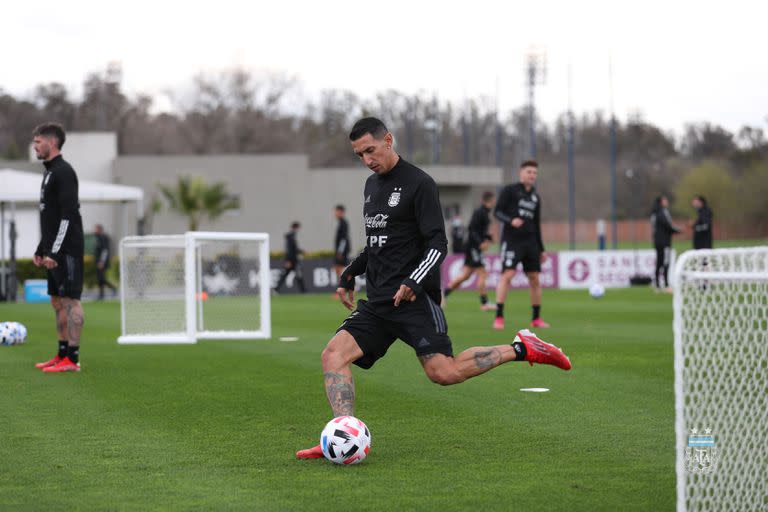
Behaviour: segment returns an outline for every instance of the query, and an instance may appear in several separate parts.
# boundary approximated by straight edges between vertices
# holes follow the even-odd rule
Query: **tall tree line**
[[[85,77],[82,97],[75,99],[65,86],[55,83],[39,84],[28,97],[14,97],[0,89],[0,159],[24,158],[31,131],[38,122],[57,120],[71,130],[107,130],[117,132],[119,154],[306,153],[314,167],[346,166],[355,164],[345,136],[355,119],[365,114],[383,117],[395,135],[399,152],[417,164],[476,165],[500,165],[512,173],[517,164],[528,155],[530,133],[527,106],[499,113],[492,98],[478,97],[456,104],[439,100],[429,93],[406,94],[395,90],[381,91],[372,98],[363,98],[349,90],[327,90],[307,99],[297,78],[279,74],[259,74],[243,69],[195,75],[182,90],[169,93],[173,107],[170,112],[156,113],[150,95],[128,95],[122,90],[119,70],[111,69]],[[616,124],[616,143],[619,165],[619,215],[625,218],[644,216],[653,196],[663,192],[673,194],[686,177],[685,193],[698,187],[695,172],[706,162],[730,180],[758,181],[768,163],[768,142],[761,127],[745,126],[735,134],[709,121],[688,123],[678,138],[638,116]],[[577,181],[577,213],[580,218],[607,216],[606,186],[609,180],[610,116],[599,111],[574,116]],[[540,186],[560,191],[566,176],[569,117],[565,112],[552,125],[536,119],[537,157],[545,164]],[[549,202],[548,218],[566,218],[565,201]],[[760,218],[764,208],[750,214],[749,219]]]

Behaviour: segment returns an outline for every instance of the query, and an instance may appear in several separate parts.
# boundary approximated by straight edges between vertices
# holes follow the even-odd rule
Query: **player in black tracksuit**
[[[45,171],[42,182],[40,200],[40,217],[41,239],[33,258],[34,264],[47,268],[48,290],[57,320],[57,333],[59,337],[59,353],[51,360],[35,365],[47,372],[64,372],[79,371],[79,346],[84,317],[80,301],[83,284],[83,268],[84,240],[82,222],[79,207],[77,175],[71,165],[62,158],[60,151],[66,138],[62,126],[52,123],[47,123],[37,127],[33,133],[33,143],[38,159],[43,160]]]
[[[337,226],[334,241],[334,268],[338,279],[349,262],[348,258],[350,249],[349,225],[345,217],[345,207],[340,204],[335,207],[335,216],[337,219]]]
[[[692,202],[692,206],[696,209],[697,217],[692,226],[693,232],[693,249],[709,249],[713,248],[713,242],[712,227],[713,217],[712,210],[708,207],[706,199],[702,196],[698,195],[693,198]]]
[[[355,276],[366,274],[368,300],[360,300],[352,313],[341,325],[322,353],[322,362],[327,396],[334,416],[353,415],[355,395],[351,364],[367,369],[385,354],[398,337],[413,348],[427,375],[434,382],[444,385],[455,384],[483,373],[503,363],[518,359],[557,365],[565,370],[571,366],[560,350],[522,331],[513,344],[470,348],[453,357],[452,343],[447,333],[447,323],[440,306],[440,282],[439,267],[446,255],[447,245],[444,222],[436,183],[427,173],[400,158],[392,147],[393,137],[381,120],[365,117],[356,123],[350,135],[353,150],[373,173],[366,181],[363,194],[366,246],[342,274],[337,291],[344,305],[353,310]],[[319,458],[323,456],[319,445],[296,453],[298,458]]]
[[[460,274],[450,282],[444,292],[446,298],[473,274],[477,273],[477,288],[479,293],[482,310],[494,310],[495,306],[488,304],[488,300],[485,286],[487,275],[483,254],[492,239],[489,232],[490,224],[490,215],[495,203],[495,196],[493,192],[488,191],[483,194],[481,206],[474,211],[469,224],[467,240],[465,246],[464,264]]]
[[[501,245],[502,275],[496,289],[497,312],[493,325],[495,329],[504,329],[504,306],[510,282],[516,272],[517,265],[521,262],[529,282],[532,311],[532,327],[550,327],[540,316],[542,293],[540,279],[541,264],[546,260],[541,232],[541,198],[534,187],[538,172],[538,163],[530,159],[522,163],[520,169],[520,182],[512,185],[507,185],[500,194],[494,212],[501,225]]]
[[[96,224],[94,233],[96,241],[93,254],[99,293],[98,300],[104,300],[104,288],[106,287],[110,289],[115,296],[117,289],[106,277],[107,270],[109,269],[111,256],[111,246],[109,236],[105,233],[102,224]]]
[[[279,292],[282,286],[291,272],[295,272],[295,279],[299,286],[301,293],[306,293],[306,289],[303,277],[301,266],[299,259],[303,252],[299,247],[296,236],[301,226],[299,222],[293,222],[291,225],[291,231],[285,234],[285,253],[283,269],[277,284],[274,289],[275,292]]]
[[[651,222],[653,241],[656,252],[655,279],[655,285],[657,289],[669,289],[668,271],[671,257],[671,245],[672,235],[680,232],[681,230],[673,224],[671,216],[668,209],[669,205],[668,197],[662,195],[655,199],[653,209],[651,216]],[[662,288],[661,281],[663,276],[664,285]]]

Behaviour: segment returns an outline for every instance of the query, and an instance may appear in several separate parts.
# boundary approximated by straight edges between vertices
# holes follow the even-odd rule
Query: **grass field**
[[[118,346],[119,303],[87,303],[81,374],[49,375],[33,368],[33,363],[50,357],[55,349],[54,319],[47,305],[1,305],[0,320],[18,320],[29,326],[30,338],[24,346],[0,348],[0,510],[584,510],[672,510],[675,505],[671,296],[654,294],[648,289],[610,290],[602,300],[591,300],[585,291],[545,291],[544,315],[555,327],[539,334],[563,347],[574,363],[572,372],[514,362],[458,386],[440,387],[428,382],[410,348],[399,342],[370,372],[356,371],[358,415],[371,427],[373,452],[361,466],[338,467],[321,460],[296,461],[294,450],[314,445],[330,413],[324,397],[319,357],[326,340],[346,314],[339,304],[323,296],[280,296],[273,299],[273,341],[209,341],[190,346]],[[498,333],[489,329],[493,314],[479,312],[476,294],[461,292],[452,295],[446,310],[455,351],[474,345],[509,342],[513,332]],[[507,302],[508,326],[524,325],[530,317],[526,292],[515,292]],[[521,393],[522,387],[549,387],[550,393]],[[299,336],[296,342],[277,342],[278,336]]]

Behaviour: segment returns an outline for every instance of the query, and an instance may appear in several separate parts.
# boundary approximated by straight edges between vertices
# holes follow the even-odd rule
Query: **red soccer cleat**
[[[321,446],[318,445],[311,448],[303,450],[296,451],[296,458],[301,459],[316,459],[324,457]]]
[[[36,368],[43,369],[49,367],[54,366],[59,363],[62,359],[58,354],[56,356],[49,360],[44,362],[36,363],[35,366]]]
[[[564,370],[571,370],[571,363],[567,356],[557,347],[538,338],[535,334],[525,329],[518,332],[514,341],[523,343],[525,345],[527,354],[525,360],[532,365],[535,363],[552,365]]]
[[[549,328],[550,326],[547,322],[543,321],[544,320],[540,318],[536,318],[531,322],[531,326],[535,328]]]
[[[505,326],[504,318],[502,317],[496,317],[493,323],[493,329],[498,330],[503,330]]]
[[[50,373],[73,372],[79,372],[81,368],[79,363],[75,364],[67,357],[65,357],[56,364],[55,365],[43,368],[43,372]]]

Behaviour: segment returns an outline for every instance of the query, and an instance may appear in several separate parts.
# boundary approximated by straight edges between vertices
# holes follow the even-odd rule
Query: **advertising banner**
[[[617,250],[615,251],[568,251],[559,253],[558,264],[559,288],[587,288],[597,282],[605,287],[630,287],[630,277],[635,275],[648,276],[653,276],[655,268],[656,257],[655,250]],[[672,250],[670,259],[669,278],[671,283],[675,259],[675,254]]]

